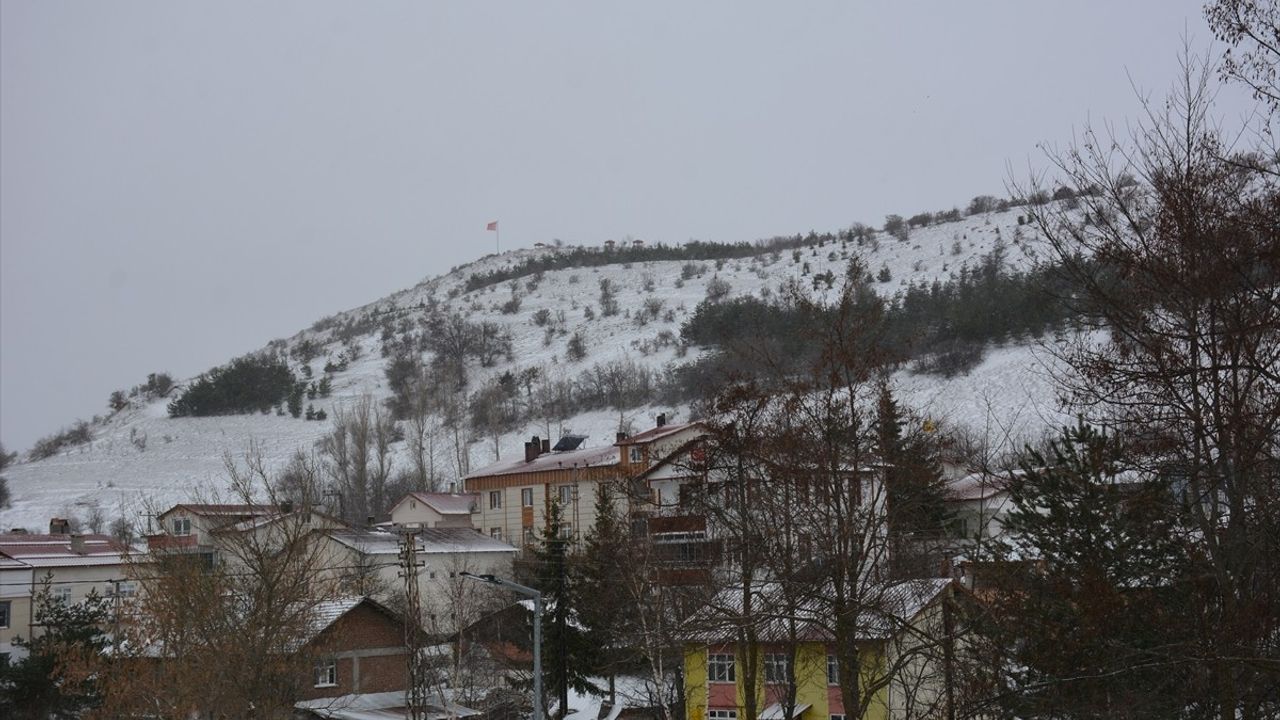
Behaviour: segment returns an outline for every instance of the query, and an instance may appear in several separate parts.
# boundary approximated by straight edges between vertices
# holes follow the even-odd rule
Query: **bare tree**
[[[387,511],[391,498],[387,497],[387,483],[392,471],[391,444],[396,432],[395,421],[366,395],[349,408],[336,408],[331,432],[319,442],[322,469],[330,493],[338,493],[342,499],[339,511],[345,521],[359,526],[369,517],[376,517]]]
[[[104,698],[97,717],[142,715],[165,718],[291,717],[299,683],[307,678],[322,647],[307,644],[313,637],[317,610],[339,592],[339,586],[325,570],[327,557],[313,537],[312,507],[317,499],[318,477],[310,476],[309,492],[294,498],[292,508],[275,492],[276,483],[257,448],[240,460],[227,459],[233,500],[246,504],[277,505],[282,511],[261,522],[216,533],[218,562],[208,563],[199,553],[159,552],[133,558],[129,574],[139,585],[136,601],[116,620],[116,649],[102,671]]]

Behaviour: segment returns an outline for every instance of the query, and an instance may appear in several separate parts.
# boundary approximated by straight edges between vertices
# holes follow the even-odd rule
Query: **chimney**
[[[457,482],[449,482],[449,494],[457,494]]]
[[[293,503],[290,501],[286,501],[279,504],[279,512],[282,514],[291,514],[294,509]]]
[[[550,439],[542,439],[541,453],[550,453]]]
[[[537,448],[530,442],[524,442],[524,454],[525,462],[530,462],[537,458],[539,453]]]
[[[50,520],[49,527],[49,535],[64,535],[70,533],[70,523],[68,519],[54,517]]]
[[[371,515],[366,517],[366,528],[373,528],[375,524],[375,516]]]
[[[628,438],[628,434],[624,432],[617,432],[616,435],[616,442],[620,443]]]
[[[87,551],[84,536],[81,534],[72,534],[70,537],[70,548],[75,554],[84,555]]]
[[[656,427],[661,428],[665,426],[667,421],[667,417],[665,413],[662,413],[657,416]]]

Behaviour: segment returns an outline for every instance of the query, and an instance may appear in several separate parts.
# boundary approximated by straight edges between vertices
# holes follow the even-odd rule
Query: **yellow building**
[[[742,647],[732,639],[734,624],[729,616],[720,624],[709,613],[694,619],[698,629],[684,647],[684,668],[686,720],[748,720],[747,686],[754,686],[756,720],[848,720],[840,684],[839,669],[828,625],[819,616],[801,607],[794,622],[781,620],[779,613],[763,611],[755,648]],[[902,720],[945,715],[939,712],[945,702],[950,669],[945,661],[944,602],[953,590],[950,579],[906,581],[885,586],[885,591],[877,594],[883,604],[874,612],[863,612],[859,619],[860,684],[857,693],[864,708],[861,720]],[[755,683],[746,682],[747,651],[754,650]],[[767,603],[768,587],[760,595]]]

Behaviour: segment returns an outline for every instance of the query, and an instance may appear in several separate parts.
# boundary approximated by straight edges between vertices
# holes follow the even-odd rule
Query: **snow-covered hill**
[[[573,377],[594,364],[624,358],[656,369],[697,357],[698,347],[678,359],[675,345],[652,342],[664,331],[679,337],[680,326],[706,296],[713,277],[728,283],[731,296],[774,294],[782,283],[830,271],[840,278],[852,254],[859,254],[872,274],[887,266],[892,280],[874,285],[879,292],[890,296],[910,283],[949,277],[991,250],[998,238],[1006,244],[1008,264],[1025,267],[1046,254],[1030,227],[1019,227],[1017,209],[914,230],[906,243],[882,233],[865,245],[833,243],[800,249],[798,259],[788,250],[723,261],[698,261],[701,273],[682,279],[683,261],[621,263],[547,271],[531,290],[526,276],[519,281],[520,308],[515,314],[500,311],[514,293],[507,281],[465,292],[468,277],[513,265],[540,254],[566,251],[553,247],[517,250],[485,258],[372,303],[324,320],[284,341],[291,349],[308,340],[320,347],[313,369],[357,347],[357,358],[332,375],[333,395],[309,402],[329,413],[368,395],[379,401],[388,398],[380,336],[383,319],[416,321],[433,302],[474,322],[498,323],[512,335],[512,358],[489,368],[472,368],[473,388],[514,367],[539,368],[545,377]],[[96,512],[108,520],[123,516],[145,528],[145,508],[197,497],[213,497],[226,489],[224,458],[241,456],[253,442],[272,466],[281,466],[298,450],[309,451],[332,424],[271,414],[169,419],[164,398],[133,405],[93,425],[93,440],[44,460],[20,463],[6,470],[13,506],[0,513],[0,528],[42,528],[52,515],[85,519]],[[1041,353],[1029,345],[994,348],[971,374],[949,380],[902,371],[894,378],[902,400],[929,417],[997,439],[1027,440],[1066,420],[1056,409]],[[677,421],[689,413],[684,407],[641,407],[623,414],[601,410],[569,418],[559,429],[589,436],[587,446],[609,444],[622,421],[635,429],[649,428],[660,411]],[[521,452],[521,442],[531,434],[546,434],[545,425],[532,424],[500,438],[502,457]],[[606,318],[599,313],[599,281],[606,278],[616,287],[620,313]],[[551,337],[531,319],[541,309],[563,314],[566,333]],[[494,461],[494,442],[479,437],[469,445],[471,468]],[[577,331],[586,340],[587,358],[572,363],[565,352],[568,338]],[[641,325],[633,317],[646,301],[661,301],[658,316]],[[339,340],[342,325],[363,320],[360,334]]]

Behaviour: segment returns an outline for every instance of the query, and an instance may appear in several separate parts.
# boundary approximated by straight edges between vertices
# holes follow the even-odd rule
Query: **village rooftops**
[[[444,493],[431,493],[414,491],[408,494],[405,499],[412,498],[426,505],[436,512],[443,516],[454,515],[470,515],[474,504],[478,501],[478,495],[474,494]],[[404,502],[403,498],[400,502]]]
[[[161,515],[167,515],[179,510],[184,510],[194,515],[209,517],[222,517],[239,518],[256,517],[278,513],[281,509],[275,505],[253,504],[194,504],[182,503],[174,506]]]
[[[624,446],[650,443],[675,434],[702,423],[684,423],[682,424],[664,424],[629,437],[622,438],[615,442],[616,446]]]
[[[355,694],[301,701],[295,704],[295,708],[311,717],[339,720],[403,720],[410,716],[405,700],[405,691]],[[424,720],[439,720],[477,716],[481,712],[452,703],[442,706],[428,703],[425,708]]]
[[[545,452],[530,460],[519,457],[499,461],[467,475],[465,479],[469,479],[513,474],[563,470],[577,468],[591,468],[615,466],[619,464],[619,452],[615,445],[591,448],[562,452]]]
[[[0,536],[0,554],[28,567],[60,567],[123,564],[128,548],[108,535],[54,535],[10,533]]]
[[[415,531],[418,539],[419,552],[430,554],[499,552],[515,552],[515,548],[499,540],[487,536],[471,528],[450,527],[446,528],[426,528]],[[330,530],[325,533],[335,541],[365,555],[393,555],[399,553],[402,534],[360,530]]]

